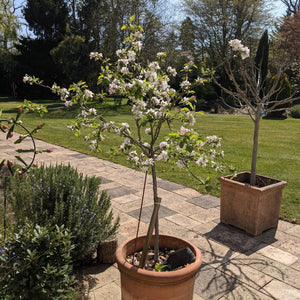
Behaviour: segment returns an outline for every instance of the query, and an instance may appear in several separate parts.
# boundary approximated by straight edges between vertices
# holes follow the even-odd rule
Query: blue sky
[[[284,15],[286,10],[286,6],[279,0],[269,0],[269,2],[272,8],[272,11],[276,17],[280,17]],[[179,4],[183,1],[179,0],[168,0],[170,8],[171,13],[172,11],[172,16],[180,20],[182,18],[181,15],[180,9],[177,8],[179,8]]]

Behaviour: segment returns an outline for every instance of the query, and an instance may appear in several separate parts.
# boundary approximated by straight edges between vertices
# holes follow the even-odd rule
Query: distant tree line
[[[116,50],[119,49],[124,38],[124,32],[120,29],[128,20],[131,15],[135,15],[135,19],[144,29],[143,53],[142,58],[144,62],[156,59],[156,53],[163,51],[168,53],[166,64],[181,69],[188,60],[193,60],[200,68],[205,60],[205,67],[213,67],[220,65],[229,50],[228,42],[233,39],[239,39],[251,49],[256,47],[260,36],[264,29],[275,24],[267,5],[268,0],[244,0],[240,1],[230,0],[181,0],[183,21],[172,18],[174,11],[168,11],[168,2],[163,0],[38,0],[25,0],[20,8],[16,6],[15,0],[0,0],[0,75],[2,79],[0,85],[0,93],[17,97],[54,97],[42,90],[22,85],[22,78],[26,73],[44,79],[48,85],[54,82],[64,86],[84,79],[92,89],[98,88],[95,81],[100,65],[89,60],[89,53],[93,51],[101,52],[112,60],[116,60]],[[299,63],[298,46],[300,39],[298,27],[299,18],[299,1],[281,0],[287,7],[286,16],[277,27],[271,44],[274,50],[273,64],[280,60],[279,53],[288,52],[295,62],[289,74],[295,82]],[[194,87],[197,95],[199,109],[208,109],[217,108],[219,93],[218,88],[212,84],[204,87],[200,85]],[[230,84],[225,71],[218,67],[217,76],[223,85]],[[20,17],[16,11],[22,12],[29,34],[20,31]],[[179,82],[179,77],[170,83],[176,88]]]

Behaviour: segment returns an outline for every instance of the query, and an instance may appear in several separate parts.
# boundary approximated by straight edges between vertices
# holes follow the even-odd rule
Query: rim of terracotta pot
[[[160,272],[145,270],[137,267],[129,263],[126,259],[127,255],[128,255],[134,252],[135,243],[138,250],[142,249],[143,244],[146,236],[141,236],[137,238],[133,238],[126,241],[117,248],[116,253],[116,258],[120,272],[125,272],[129,276],[135,278],[140,281],[152,281],[154,285],[156,281],[158,283],[161,285],[173,282],[177,283],[181,281],[184,281],[193,276],[198,272],[202,262],[202,256],[200,250],[195,246],[191,243],[183,239],[174,236],[168,235],[159,235],[160,241],[160,248],[171,247],[173,246],[166,246],[165,244],[167,240],[171,240],[176,241],[180,244],[180,248],[188,247],[192,250],[196,257],[195,261],[181,269],[173,271],[165,272]],[[153,242],[153,236],[152,239]]]
[[[227,184],[236,185],[240,186],[241,187],[247,188],[261,192],[266,191],[271,189],[273,190],[277,188],[282,189],[288,183],[285,181],[281,180],[270,177],[257,174],[256,176],[258,177],[270,179],[274,180],[274,183],[261,187],[256,186],[252,186],[248,183],[241,182],[237,180],[233,180],[232,177],[234,177],[246,174],[250,176],[250,172],[240,172],[240,173],[229,175],[223,176],[217,179],[222,183],[223,182],[227,182]]]

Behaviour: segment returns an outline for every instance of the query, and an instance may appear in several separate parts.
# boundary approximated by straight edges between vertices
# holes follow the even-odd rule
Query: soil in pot
[[[256,176],[256,182],[255,186],[260,188],[280,182],[279,180],[267,177],[261,175],[257,175],[259,176]],[[246,172],[244,172],[239,174],[238,174],[231,179],[234,181],[236,181],[242,183],[251,185],[250,184],[250,178],[251,174]]]
[[[159,249],[159,256],[157,264],[154,258],[155,257],[154,250],[150,248],[148,251],[145,267],[144,268],[145,270],[162,272],[179,270],[180,269],[195,261],[196,258],[194,254],[190,249],[186,247],[178,250],[166,248]],[[142,257],[142,250],[133,253],[127,256],[126,259],[129,263],[137,267],[139,266],[141,255]]]

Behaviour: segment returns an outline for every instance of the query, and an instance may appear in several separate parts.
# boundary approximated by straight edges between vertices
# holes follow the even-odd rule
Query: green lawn
[[[257,173],[287,181],[288,185],[284,190],[283,199],[281,207],[281,218],[291,221],[295,221],[300,224],[300,130],[300,120],[289,118],[285,120],[262,120],[260,134]],[[249,117],[228,115],[207,115],[199,116],[195,128],[205,136],[215,134],[222,138],[226,161],[235,167],[237,171],[250,171],[253,123]],[[68,109],[64,108],[56,110],[52,110],[41,119],[37,116],[29,114],[23,118],[24,124],[30,128],[39,123],[47,123],[36,137],[55,144],[60,145],[124,165],[128,165],[125,157],[121,154],[112,154],[111,147],[119,145],[117,136],[112,136],[104,141],[102,152],[97,153],[89,151],[88,145],[80,138],[76,138],[67,127],[78,112],[76,108]],[[203,188],[184,171],[164,163],[159,163],[158,176],[199,190],[204,192]],[[103,114],[108,120],[127,122],[133,125],[134,121],[130,114],[130,107],[126,105],[114,106],[112,102],[108,102],[101,106]],[[7,98],[1,97],[0,106],[3,110],[2,118],[7,118],[15,111],[15,107],[21,103]],[[199,168],[195,172],[204,178],[208,176],[212,177],[213,189],[211,193],[218,196],[220,192],[217,177],[222,175]],[[40,101],[50,107],[62,106],[62,102],[48,101]],[[168,134],[168,129],[164,128],[165,133]]]

